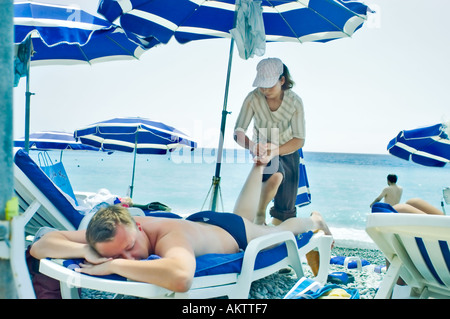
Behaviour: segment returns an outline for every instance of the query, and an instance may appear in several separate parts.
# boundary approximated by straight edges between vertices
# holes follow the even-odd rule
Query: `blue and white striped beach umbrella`
[[[181,147],[187,147],[192,150],[197,147],[197,143],[180,131],[163,123],[142,118],[117,118],[92,124],[84,128],[79,129],[74,132],[74,137],[82,143],[106,150],[115,150],[125,152],[134,152],[133,172],[130,190],[130,198],[133,194],[135,168],[136,162],[136,154],[165,154]]]
[[[31,60],[32,65],[47,64],[59,64],[92,63],[111,60],[124,59],[138,59],[147,47],[147,43],[132,35],[128,37],[120,27],[112,24],[103,18],[92,15],[75,6],[66,6],[29,2],[15,1],[14,6],[14,23],[15,43],[19,44],[24,42],[27,38],[31,36],[34,51]]]
[[[73,134],[65,132],[53,131],[43,131],[39,132],[31,133],[29,137],[29,149],[44,150],[90,150],[97,151],[100,149],[95,147],[83,144],[74,138]],[[25,148],[25,138],[22,138],[14,140],[14,147],[18,147]]]
[[[47,46],[53,46],[62,42],[69,43],[83,44],[87,43],[93,31],[110,27],[111,23],[99,17],[94,16],[86,12],[75,6],[65,6],[24,1],[14,1],[14,23],[15,43],[22,43],[27,37],[33,34],[41,38]]]
[[[117,23],[129,34],[133,34],[149,42],[155,41],[166,44],[174,37],[181,44],[196,40],[223,38],[232,38],[230,51],[220,132],[220,136],[224,137],[227,113],[227,104],[234,44],[236,42],[240,56],[246,59],[255,55],[263,55],[265,51],[265,42],[322,42],[351,37],[363,24],[367,18],[368,7],[359,1],[323,0],[278,0],[274,1],[226,0],[100,0],[98,12],[111,22]],[[219,142],[215,175],[213,176],[211,210],[215,210],[219,193],[223,142],[222,137]],[[299,168],[306,174],[304,165]],[[306,175],[300,181],[307,180]],[[303,184],[299,189],[307,185]]]
[[[174,36],[178,42],[185,43],[194,40],[217,38],[230,38],[230,30],[235,27],[235,13],[236,9],[235,0],[101,0],[98,12],[112,22],[118,19],[120,24],[126,32],[130,32],[147,39],[155,39],[162,43],[167,43]],[[336,39],[350,37],[366,21],[367,6],[357,1],[325,0],[311,0],[307,1],[289,0],[277,0],[273,1],[261,0],[266,41],[301,42],[325,42]]]
[[[431,166],[442,167],[450,162],[450,150],[449,127],[444,124],[436,124],[436,125],[409,130],[403,130],[393,139],[389,143],[387,147],[389,153],[405,160],[410,160],[416,163],[426,166]]]
[[[14,18],[15,44],[22,43],[31,35],[33,55],[31,57],[31,64],[33,65],[93,63],[121,59],[138,59],[147,48],[147,44],[131,34],[129,38],[120,27],[102,18],[90,14],[76,7],[34,3],[28,2],[14,2]]]
[[[14,31],[15,43],[19,46],[15,61],[15,86],[19,83],[20,77],[26,77],[25,137],[27,141],[29,137],[30,107],[32,94],[29,89],[30,65],[67,65],[83,63],[93,64],[91,63],[122,59],[138,59],[147,47],[147,43],[130,34],[129,38],[121,28],[100,17],[92,15],[75,6],[65,6],[24,1],[14,1]]]
[[[145,51],[146,48],[136,43],[141,41],[137,38],[135,42],[131,40],[120,27],[110,27],[112,28],[95,31],[87,43],[82,45],[75,43],[60,43],[54,46],[48,47],[41,38],[36,38],[32,37],[32,42],[34,54],[31,57],[31,66],[44,65],[63,65],[86,64],[93,64],[103,62],[122,60],[138,60]]]
[[[311,203],[311,195],[306,170],[305,161],[303,155],[302,149],[300,149],[299,152],[300,156],[299,173],[299,180],[297,194],[296,198],[295,205],[300,207],[305,206]]]

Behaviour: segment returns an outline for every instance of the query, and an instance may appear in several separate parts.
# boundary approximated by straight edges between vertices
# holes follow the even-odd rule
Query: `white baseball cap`
[[[257,68],[257,74],[255,79],[253,83],[253,87],[270,88],[276,84],[280,77],[283,73],[283,64],[281,60],[277,58],[269,58],[262,60],[258,63]]]

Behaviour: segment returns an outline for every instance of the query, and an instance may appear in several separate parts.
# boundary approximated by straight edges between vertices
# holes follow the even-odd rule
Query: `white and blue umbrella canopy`
[[[443,166],[450,162],[450,141],[448,133],[448,126],[444,124],[437,124],[435,125],[409,130],[403,130],[393,139],[389,143],[387,147],[389,153],[405,160],[410,160],[413,162],[426,166],[444,167]]]
[[[111,28],[94,31],[90,39],[86,44],[82,45],[75,43],[67,43],[63,42],[51,47],[47,46],[41,38],[37,37],[32,38],[33,49],[34,53],[31,57],[31,61],[32,65],[56,65],[91,64],[110,61],[139,59],[146,49],[142,46],[136,43],[141,41],[136,38],[136,42],[131,40],[120,27],[113,27]]]
[[[147,43],[132,35],[127,36],[121,28],[100,17],[92,15],[76,7],[26,2],[15,2],[14,7],[14,18],[15,44],[23,43],[30,35],[32,40],[33,50],[31,61],[33,65],[46,64],[61,64],[90,63],[121,59],[138,59],[147,47]]]
[[[14,21],[15,43],[22,43],[30,34],[37,34],[47,46],[53,46],[62,42],[71,43],[83,44],[87,43],[93,31],[110,27],[111,23],[101,18],[90,14],[74,6],[64,6],[30,2],[26,1],[22,2],[18,1],[14,3]]]
[[[14,41],[18,46],[18,52],[15,61],[15,87],[19,82],[21,77],[27,76],[25,116],[25,135],[27,140],[29,132],[31,94],[29,90],[30,64],[53,65],[67,65],[83,63],[93,64],[91,63],[122,59],[138,59],[143,52],[147,48],[146,43],[133,36],[128,37],[121,28],[100,17],[92,15],[74,6],[65,6],[24,1],[15,1],[14,6]]]
[[[31,133],[29,139],[29,149],[44,150],[86,150],[99,151],[99,148],[83,144],[75,139],[72,133],[56,131],[43,131],[39,132]],[[14,147],[18,147],[25,148],[25,138],[22,138],[14,140]]]
[[[299,180],[295,205],[300,207],[305,206],[311,203],[311,195],[306,170],[305,162],[303,154],[302,149],[298,150],[300,156],[299,171]]]
[[[79,129],[74,132],[74,137],[82,143],[107,150],[113,150],[125,152],[132,152],[136,151],[137,154],[165,154],[180,147],[188,147],[192,149],[197,146],[196,142],[190,139],[187,135],[176,129],[163,123],[143,118],[117,118],[92,124],[84,128]]]
[[[112,150],[126,152],[134,152],[134,157],[131,184],[130,187],[130,197],[133,197],[135,171],[136,163],[136,154],[165,154],[181,147],[187,147],[192,150],[198,145],[186,135],[180,131],[163,123],[142,118],[117,118],[109,120],[95,123],[74,132],[74,137],[82,143],[88,145],[101,148],[105,151]]]
[[[111,22],[119,23],[127,33],[133,33],[147,40],[156,40],[162,43],[166,43],[174,36],[179,43],[185,43],[195,40],[218,38],[230,38],[230,30],[234,28],[235,13],[236,7],[234,0],[101,0],[98,12]],[[266,41],[301,42],[325,42],[341,38],[351,37],[353,33],[361,27],[365,21],[368,7],[357,1],[321,0],[297,1],[282,0],[278,1],[261,0]]]
[[[232,38],[232,30],[239,29],[239,20],[239,6],[235,5],[249,1],[228,0],[101,0],[99,5],[98,12],[111,22],[118,24],[129,34],[135,35],[150,43],[154,41],[166,44],[173,38],[181,44],[196,40],[223,38]],[[350,37],[360,28],[367,19],[368,7],[362,3],[357,1],[323,0],[295,1],[289,0],[273,1],[261,0],[264,33],[263,38],[266,42],[327,42],[333,40]],[[217,181],[220,181],[220,166],[223,143],[221,139],[218,149],[218,157],[213,185],[214,189],[211,209],[215,210],[218,193]],[[222,119],[221,136],[224,136],[226,117],[227,99],[234,42],[232,40],[230,51]],[[305,194],[307,203],[309,194],[300,190],[306,187],[307,180],[306,175],[301,180],[305,183],[299,186],[299,192]],[[247,58],[247,53],[242,52],[237,40],[240,57]],[[260,52],[266,50],[259,47],[261,41],[258,39],[256,47]],[[240,33],[242,37],[246,38],[245,31]],[[245,30],[253,23],[246,23]],[[306,174],[304,166],[299,168]],[[254,36],[249,36],[250,41],[254,40]],[[247,52],[247,42],[243,46]],[[297,197],[299,203],[304,201]],[[257,39],[261,31],[259,27]],[[251,21],[257,25],[262,24]]]

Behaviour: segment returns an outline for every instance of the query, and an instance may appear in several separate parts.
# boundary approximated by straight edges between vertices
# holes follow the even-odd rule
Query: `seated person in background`
[[[393,206],[393,207],[397,212],[402,213],[426,214],[435,215],[444,215],[443,211],[433,206],[424,200],[419,198],[414,198],[407,201],[403,204],[398,204]]]
[[[178,292],[184,292],[189,290],[194,276],[196,265],[195,257],[210,253],[234,253],[246,248],[248,242],[263,235],[283,231],[292,231],[295,235],[311,230],[322,230],[327,234],[331,234],[320,213],[313,212],[309,218],[290,218],[276,227],[253,224],[259,200],[264,165],[254,165],[239,196],[234,209],[235,214],[227,213],[201,212],[192,215],[185,219],[176,219],[152,217],[131,217],[126,207],[118,206],[111,206],[101,209],[91,220],[87,230],[71,231],[55,231],[46,234],[31,246],[31,255],[38,259],[47,258],[83,258],[87,261],[77,271],[93,275],[106,275],[114,273],[136,281],[147,282]],[[153,254],[159,255],[161,259],[141,261]]]
[[[402,195],[403,190],[402,187],[401,187],[396,184],[397,180],[397,176],[393,174],[389,174],[387,177],[387,181],[388,187],[384,188],[380,195],[376,198],[374,200],[370,205],[371,208],[375,203],[380,202],[384,197],[384,202],[389,204],[393,206],[394,205],[399,203]]]

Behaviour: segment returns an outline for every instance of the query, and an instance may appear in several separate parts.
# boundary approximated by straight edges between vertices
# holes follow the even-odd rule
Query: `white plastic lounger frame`
[[[19,298],[24,298],[26,299],[35,298],[35,296],[25,258],[26,243],[25,238],[27,234],[34,234],[40,227],[47,226],[63,230],[74,230],[74,227],[66,218],[28,178],[14,163],[14,189],[19,199],[20,215],[13,218],[11,224],[12,234],[10,252],[10,260],[17,291]]]
[[[298,250],[294,235],[290,232],[280,232],[255,239],[249,243],[244,256],[241,273],[195,277],[191,289],[185,293],[176,293],[151,284],[129,281],[112,280],[89,276],[75,272],[60,265],[56,261],[48,260],[41,260],[40,267],[40,272],[61,281],[61,290],[63,298],[79,298],[78,289],[80,287],[126,295],[148,298],[191,298],[195,299],[225,296],[235,299],[248,298],[251,283],[288,266],[292,267],[299,278],[304,275],[300,257],[316,247],[320,254],[320,270],[316,280],[324,283],[327,277],[332,237],[326,236],[321,233],[315,234],[306,245]],[[279,243],[285,242],[288,249],[288,256],[276,263],[262,269],[254,270],[255,258],[260,251]]]
[[[420,298],[436,297],[441,298],[450,298],[450,220],[449,216],[423,215],[392,213],[376,213],[368,216],[366,228],[367,232],[390,262],[390,266],[380,286],[375,298],[389,299],[399,276],[412,288],[412,292],[420,294]]]

